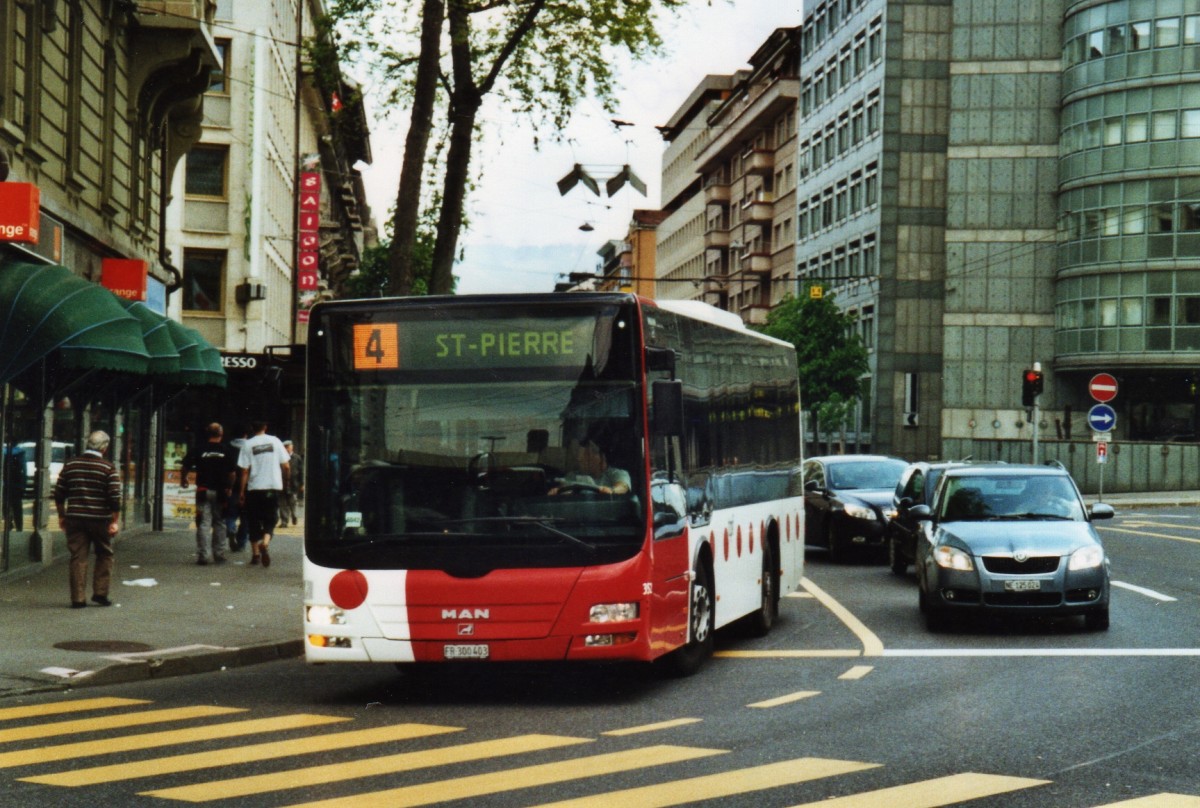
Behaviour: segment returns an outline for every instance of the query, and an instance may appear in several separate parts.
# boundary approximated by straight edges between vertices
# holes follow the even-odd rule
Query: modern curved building
[[[1098,370],[1113,372],[1120,380],[1120,435],[1133,440],[1193,439],[1200,431],[1197,407],[1200,376],[1200,3],[1177,0],[1130,2],[1078,2],[1067,5],[1063,26],[1061,144],[1054,370],[1076,391]]]
[[[1200,486],[1200,0],[823,0],[807,6],[799,26],[777,29],[745,75],[762,74],[764,52],[799,51],[787,80],[798,96],[785,167],[794,166],[794,183],[775,183],[795,199],[795,251],[790,275],[775,267],[762,277],[800,296],[818,289],[855,315],[871,356],[861,406],[844,435],[848,450],[890,453],[914,459],[955,458],[1062,461],[1087,490],[1097,490],[1107,469],[1109,491]],[[688,223],[725,214],[713,155],[754,155],[756,132],[720,115],[739,101],[732,88],[719,106],[704,109],[703,149],[692,155],[671,137],[669,175],[691,192]],[[1111,452],[1095,451],[1089,382],[1102,372],[1118,380]],[[671,255],[727,255],[713,228],[681,242],[689,228],[671,226]],[[1038,363],[1045,379],[1036,410],[1023,402],[1023,375]],[[671,135],[695,124],[699,88],[666,127]],[[754,323],[766,312],[748,312],[732,294],[716,301]],[[735,268],[706,264],[704,279],[736,280]],[[790,224],[776,192],[775,223],[783,235]],[[772,288],[771,306],[784,289]],[[739,108],[754,109],[753,95]]]

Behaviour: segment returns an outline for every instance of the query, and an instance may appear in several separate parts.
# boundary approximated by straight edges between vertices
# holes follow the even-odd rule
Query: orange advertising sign
[[[38,187],[30,183],[0,182],[0,241],[37,244],[39,239],[40,196]]]
[[[148,264],[145,260],[105,258],[102,262],[101,270],[101,285],[110,290],[114,295],[128,300],[143,301],[147,299]]]

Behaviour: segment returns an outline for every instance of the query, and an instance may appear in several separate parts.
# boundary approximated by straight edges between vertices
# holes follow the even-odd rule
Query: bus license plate
[[[1041,589],[1041,580],[1008,580],[1003,583],[1006,591],[1036,591]]]
[[[485,644],[448,644],[444,646],[444,658],[449,660],[452,659],[487,659],[489,656],[489,646]]]

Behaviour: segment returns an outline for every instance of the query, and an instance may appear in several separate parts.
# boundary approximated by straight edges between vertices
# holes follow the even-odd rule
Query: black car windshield
[[[895,488],[902,474],[907,467],[906,463],[899,460],[886,459],[880,460],[847,461],[828,464],[827,471],[829,487],[836,490],[857,489],[865,489],[890,490]]]
[[[1007,474],[994,476],[978,475],[947,477],[938,505],[939,517],[942,521],[1007,519],[1012,520],[1025,519],[1082,521],[1086,518],[1082,503],[1069,477],[1058,475],[1028,475]]]

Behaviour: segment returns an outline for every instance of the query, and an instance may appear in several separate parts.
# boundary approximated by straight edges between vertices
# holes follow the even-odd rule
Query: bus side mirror
[[[659,380],[654,382],[652,387],[654,407],[653,416],[653,426],[656,434],[662,436],[679,436],[683,434],[683,403],[682,382],[678,380]]]

